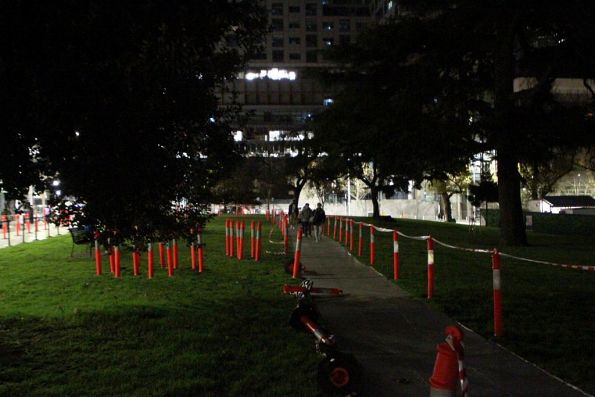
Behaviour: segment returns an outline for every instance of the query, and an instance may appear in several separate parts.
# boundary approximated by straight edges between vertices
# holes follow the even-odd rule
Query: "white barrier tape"
[[[429,234],[428,236],[410,236],[403,233],[399,231],[396,232],[401,236],[406,238],[420,241],[424,241],[429,239],[430,238]]]
[[[578,265],[564,264],[555,263],[546,261],[529,259],[527,258],[518,257],[508,254],[500,253],[501,257],[506,257],[512,259],[529,262],[534,263],[545,264],[559,267],[592,272],[595,272],[595,266]]]
[[[535,260],[526,258],[518,257],[508,254],[500,253],[501,256],[521,261],[550,265],[558,267],[584,271],[595,272],[595,266],[587,265],[580,265],[562,264],[539,260]],[[432,240],[438,244],[447,248],[468,252],[492,254],[494,250],[461,247],[448,244],[438,240],[432,237]],[[398,235],[408,239],[423,241],[428,240],[431,236],[410,236],[397,230]],[[362,225],[366,227],[374,227],[377,232],[388,232],[392,233],[394,229],[380,228],[374,225],[363,222],[359,222],[355,221],[355,224]]]
[[[481,253],[486,253],[490,254],[494,251],[493,250],[481,249],[470,248],[454,246],[440,241],[434,238],[432,238],[434,242],[435,242],[440,245],[448,248],[470,252]]]

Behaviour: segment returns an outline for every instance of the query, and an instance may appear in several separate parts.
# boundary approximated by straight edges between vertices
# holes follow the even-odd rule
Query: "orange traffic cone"
[[[462,392],[462,396],[468,396],[468,384],[463,363],[464,354],[464,350],[462,341],[464,336],[462,331],[459,327],[453,326],[447,326],[445,332],[447,336],[446,341],[437,345],[437,353],[432,376],[430,379],[431,388],[430,393],[430,397],[455,397],[458,381],[460,381]]]

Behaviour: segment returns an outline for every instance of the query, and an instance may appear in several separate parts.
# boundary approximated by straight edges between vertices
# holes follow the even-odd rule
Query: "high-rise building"
[[[332,102],[332,93],[321,85],[311,73],[317,69],[332,66],[325,55],[325,50],[336,45],[353,41],[356,35],[373,23],[369,1],[359,0],[288,0],[284,1],[266,0],[264,3],[269,13],[270,32],[267,36],[263,51],[249,62],[246,69],[235,82],[228,85],[226,92],[221,95],[222,105],[232,103],[234,98],[242,107],[242,116],[237,126],[236,140],[249,141],[274,141],[303,131],[309,118]]]

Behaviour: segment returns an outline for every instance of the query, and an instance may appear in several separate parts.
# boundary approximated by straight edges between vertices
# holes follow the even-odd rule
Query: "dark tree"
[[[592,107],[594,92],[587,79],[595,77],[595,5],[592,1],[578,0],[564,2],[550,1],[488,1],[453,0],[445,2],[441,1],[402,2],[403,12],[402,23],[421,26],[420,36],[425,44],[413,51],[412,61],[422,68],[434,68],[442,83],[442,89],[435,91],[438,102],[464,104],[477,132],[487,149],[494,149],[497,155],[499,200],[501,217],[501,240],[506,245],[527,244],[521,206],[519,163],[535,157],[535,153],[554,153],[551,149],[593,145],[594,139],[592,117],[587,109],[588,103],[569,103],[554,95],[552,89],[557,77],[572,77],[583,81],[585,90],[590,93]],[[548,156],[541,156],[545,161],[549,161]],[[400,35],[393,40],[405,39]]]
[[[232,137],[226,123],[231,115],[226,109],[218,110],[214,88],[228,79],[232,80],[263,34],[266,17],[254,1],[195,1],[185,0],[106,3],[93,0],[57,2],[14,1],[2,3],[2,40],[6,40],[0,68],[3,84],[2,107],[8,118],[4,127],[11,136],[21,136],[27,148],[35,145],[39,149],[38,174],[61,179],[63,192],[77,200],[81,222],[100,224],[125,236],[137,234],[138,230],[170,233],[204,217],[204,206],[209,200],[209,190],[221,177],[234,154]],[[30,182],[2,176],[17,189]],[[19,153],[18,162],[29,165],[25,156]],[[235,47],[227,46],[231,42],[239,44]]]

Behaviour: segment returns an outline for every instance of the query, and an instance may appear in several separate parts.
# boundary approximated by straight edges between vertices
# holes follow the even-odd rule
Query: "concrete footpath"
[[[321,313],[321,323],[337,336],[337,342],[340,349],[354,354],[364,369],[364,395],[374,397],[429,396],[429,379],[432,373],[438,343],[444,342],[444,326],[456,323],[445,315],[432,310],[423,302],[412,298],[396,285],[350,255],[336,242],[325,237],[317,244],[312,236],[302,239],[302,262],[306,269],[304,277],[313,280],[315,287],[340,287],[345,295],[341,297],[319,297],[315,299]],[[465,330],[465,364],[469,381],[469,395],[481,397],[523,396],[558,397],[590,396],[575,389],[469,330]]]

